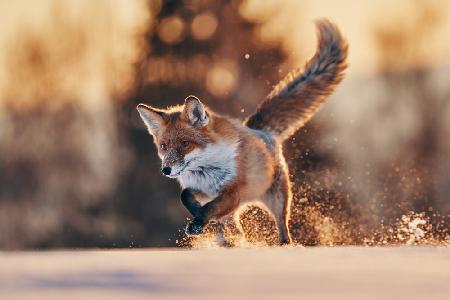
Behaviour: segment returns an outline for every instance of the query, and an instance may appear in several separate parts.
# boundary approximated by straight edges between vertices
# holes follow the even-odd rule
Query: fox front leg
[[[202,207],[200,202],[195,197],[198,192],[189,188],[185,188],[182,192],[180,197],[182,202],[185,207],[191,214],[194,218],[199,217],[201,214]],[[186,233],[191,235],[203,233],[203,227],[196,222],[190,221],[186,228]]]
[[[192,216],[195,217],[200,214],[201,209],[202,207],[199,201],[198,202],[195,196],[196,192],[193,190],[189,188],[185,188],[181,193],[180,197],[182,203]]]
[[[239,196],[237,192],[230,190],[225,190],[220,195],[210,202],[209,202],[202,207],[197,215],[195,215],[193,220],[189,222],[186,228],[186,233],[190,235],[194,235],[203,233],[203,228],[207,225],[210,220],[214,219],[218,219],[232,212],[238,207],[239,203]]]

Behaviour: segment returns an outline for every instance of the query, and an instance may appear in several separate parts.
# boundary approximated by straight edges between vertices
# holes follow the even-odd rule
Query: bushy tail
[[[268,131],[281,141],[287,139],[308,121],[317,111],[327,96],[331,94],[334,90],[336,85],[341,82],[344,76],[344,72],[347,66],[346,61],[348,48],[347,43],[336,26],[328,20],[321,20],[316,22],[318,33],[318,46],[315,54],[306,64],[303,69],[297,69],[288,74],[270,93],[258,107],[256,112],[243,123],[250,128]]]

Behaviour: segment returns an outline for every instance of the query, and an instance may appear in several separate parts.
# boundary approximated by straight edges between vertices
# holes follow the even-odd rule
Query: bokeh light
[[[211,67],[208,71],[206,81],[206,86],[209,92],[217,96],[222,97],[228,95],[232,92],[236,85],[238,78],[237,67],[230,61],[220,61]]]
[[[164,42],[168,44],[175,44],[181,42],[184,37],[184,31],[185,25],[183,21],[180,17],[176,16],[172,16],[162,20],[158,28],[158,32],[160,39]]]
[[[337,23],[350,43],[349,71],[345,79],[320,112],[283,146],[295,190],[290,228],[295,242],[304,245],[348,245],[449,244],[450,207],[450,87],[448,83],[450,66],[450,14],[449,3],[445,1],[392,1],[270,0],[206,1],[44,0],[36,1],[1,1],[0,52],[0,249],[83,247],[174,246],[185,237],[182,231],[189,216],[179,202],[179,184],[159,175],[160,164],[153,144],[135,110],[136,104],[142,102],[162,108],[181,103],[188,94],[195,94],[218,113],[243,119],[250,114],[275,84],[294,68],[301,67],[316,47],[314,20],[325,17]],[[242,226],[247,232],[247,243],[271,245],[277,236],[270,216],[253,206],[242,211]],[[184,245],[205,244],[205,240],[197,239]]]
[[[194,38],[200,40],[205,40],[211,37],[215,32],[217,28],[218,24],[217,18],[212,13],[206,12],[208,13],[203,13],[196,16],[193,20],[191,24],[191,31]]]

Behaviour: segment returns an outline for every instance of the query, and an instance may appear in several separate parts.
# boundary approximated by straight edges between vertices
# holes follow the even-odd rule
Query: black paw
[[[288,239],[282,239],[281,241],[280,239],[279,245],[282,246],[286,246],[291,244],[291,241]]]
[[[187,235],[198,235],[203,233],[203,224],[196,218],[195,218],[187,224],[185,231]]]

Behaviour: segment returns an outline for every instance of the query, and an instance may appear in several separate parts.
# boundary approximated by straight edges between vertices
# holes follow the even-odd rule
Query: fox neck
[[[212,199],[216,197],[222,188],[235,179],[237,173],[236,158],[238,142],[232,142],[223,140],[216,143],[209,144],[203,149],[197,149],[191,152],[185,157],[186,161],[191,161],[189,165],[189,169],[182,173],[178,179],[182,188],[190,188],[202,192]]]

